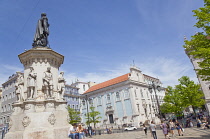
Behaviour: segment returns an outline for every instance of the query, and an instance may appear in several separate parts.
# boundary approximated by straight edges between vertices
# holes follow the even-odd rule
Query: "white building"
[[[71,84],[71,86],[79,88],[78,93],[81,94],[82,94],[89,89],[89,83],[85,82],[82,82],[78,81],[76,82]]]
[[[150,121],[153,120],[159,123],[159,120],[156,115],[158,110],[154,95],[154,91],[150,95],[149,89],[149,85],[153,80],[157,84],[161,86],[161,83],[159,79],[145,75],[136,67],[130,67],[130,73],[126,74],[93,86],[83,94],[86,95],[93,101],[91,105],[95,107],[95,110],[101,112],[100,116],[102,117],[101,122],[96,125],[98,127],[115,126],[132,125],[140,127],[139,126],[140,121],[143,123],[148,120]],[[81,107],[82,122],[85,123],[86,119],[85,116],[87,112],[86,103],[83,103]],[[160,92],[156,90],[158,97],[160,104],[165,94],[165,92],[163,88]]]

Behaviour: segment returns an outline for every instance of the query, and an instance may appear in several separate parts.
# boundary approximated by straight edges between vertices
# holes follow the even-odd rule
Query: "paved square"
[[[131,131],[127,132],[119,133],[107,134],[97,135],[92,137],[92,139],[153,139],[149,131],[147,136],[146,134],[145,136],[144,131]],[[176,136],[172,138],[176,139],[206,139],[210,139],[210,129],[206,129],[206,130],[198,128],[185,128],[184,136],[177,136],[178,134],[176,129],[175,132]],[[163,136],[162,130],[157,130],[157,133],[158,139],[164,139],[164,134]],[[171,135],[170,134],[171,139],[172,139]]]

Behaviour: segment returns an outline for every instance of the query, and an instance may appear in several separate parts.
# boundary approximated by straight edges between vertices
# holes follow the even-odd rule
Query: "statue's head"
[[[51,69],[51,67],[47,67],[47,71],[50,71]]]
[[[42,17],[47,15],[45,14],[47,13],[42,13],[41,15]]]
[[[29,67],[31,71],[35,69],[31,66],[32,67]]]

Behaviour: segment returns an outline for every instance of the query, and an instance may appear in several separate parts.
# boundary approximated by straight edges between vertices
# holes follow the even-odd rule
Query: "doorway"
[[[113,114],[109,114],[109,119],[110,123],[114,123],[113,116]]]

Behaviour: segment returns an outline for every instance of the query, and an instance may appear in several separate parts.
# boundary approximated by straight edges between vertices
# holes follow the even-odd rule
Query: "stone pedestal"
[[[51,139],[66,138],[67,136],[68,131],[69,127],[68,120],[68,113],[66,107],[66,102],[62,101],[48,100],[44,101],[26,101],[22,103],[18,103],[14,104],[14,113],[11,115],[9,125],[9,133],[6,134],[6,139]]]
[[[24,99],[20,100],[13,105],[14,112],[12,114],[10,118],[9,127],[9,131],[6,135],[5,139],[59,139],[66,138],[68,131],[69,127],[68,120],[69,119],[68,114],[66,102],[59,98],[56,98],[58,91],[58,73],[60,65],[63,63],[64,57],[60,54],[47,47],[35,47],[19,55],[20,60],[24,67],[24,83],[22,92],[19,93],[25,94]],[[17,86],[21,83],[17,84]]]

